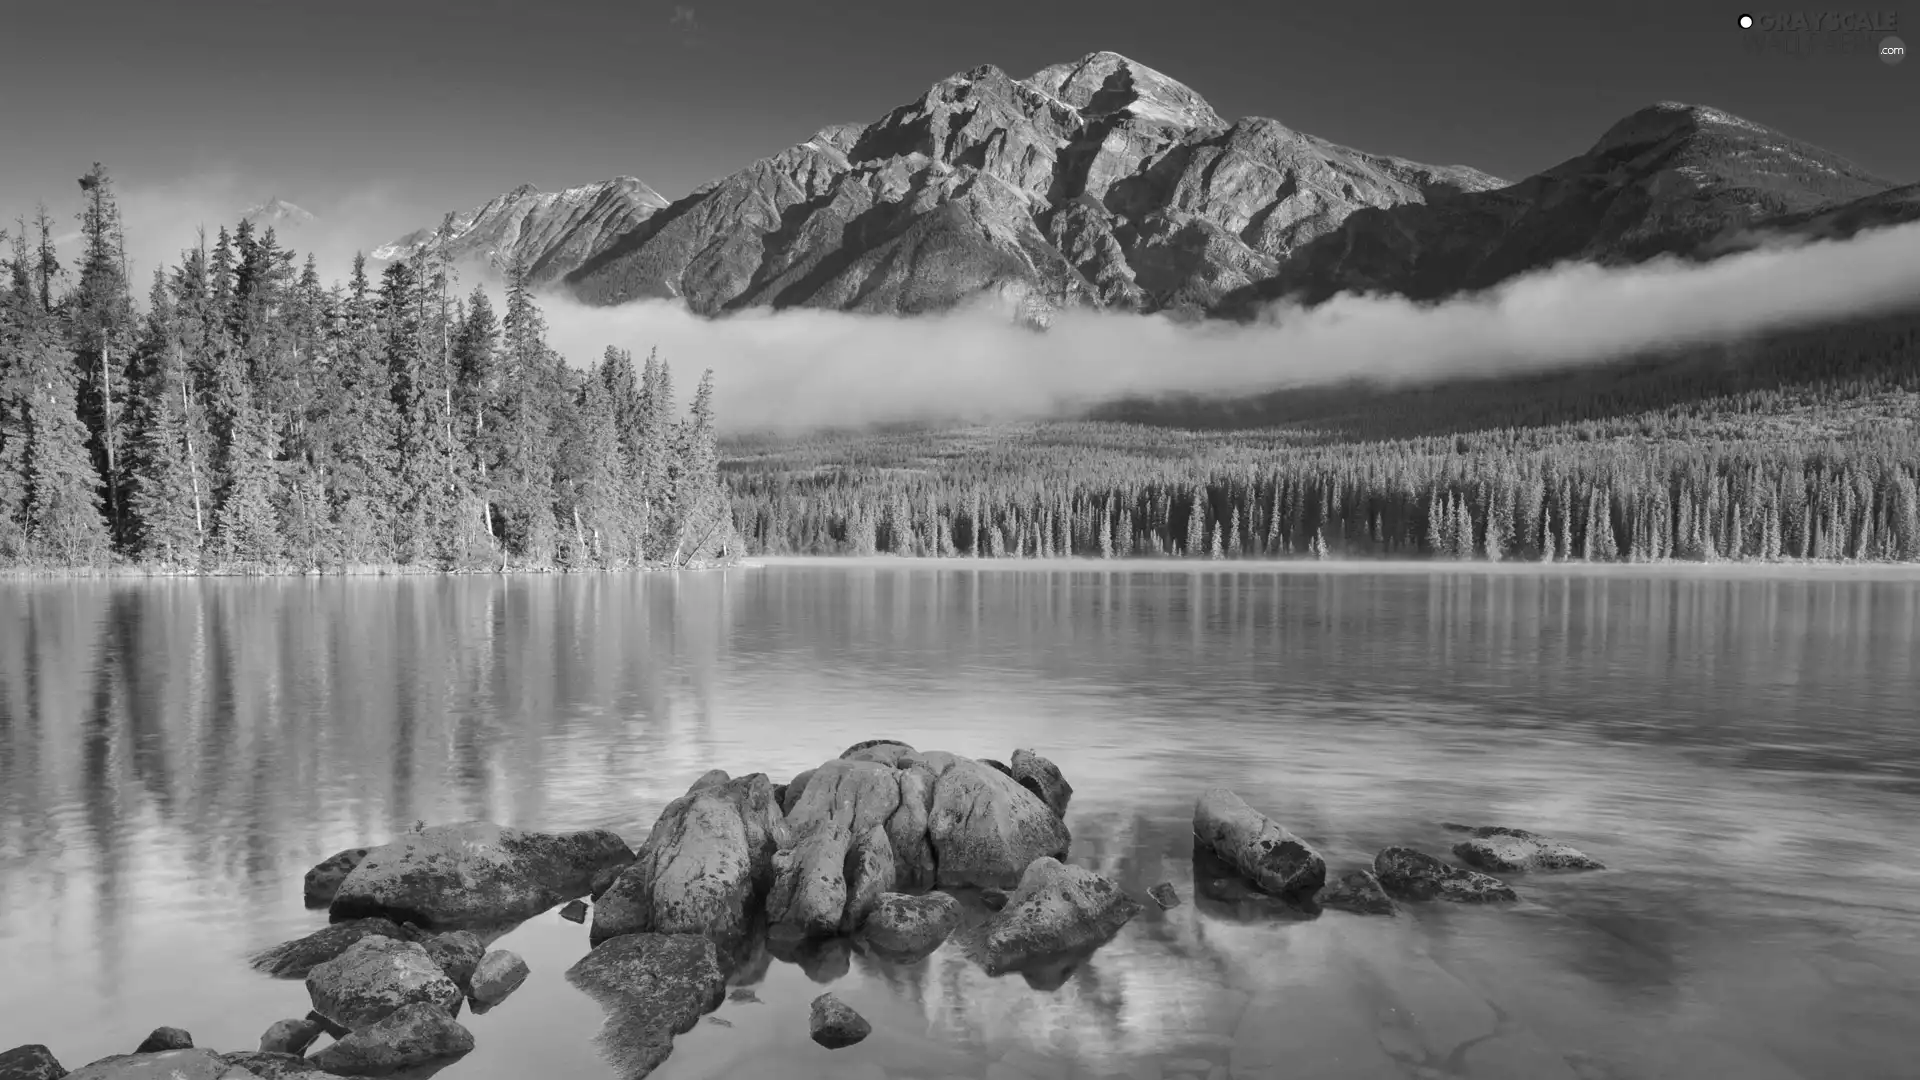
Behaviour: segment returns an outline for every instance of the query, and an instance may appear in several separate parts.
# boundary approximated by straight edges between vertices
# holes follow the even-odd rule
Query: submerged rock
[[[409,941],[416,936],[389,919],[376,917],[335,923],[310,934],[263,951],[251,958],[250,964],[254,969],[278,978],[304,978],[314,966],[334,959],[365,937],[379,937]]]
[[[773,857],[788,834],[766,775],[758,773],[734,779],[715,769],[665,808],[632,863],[625,867],[594,908],[590,940],[595,944],[630,933],[697,933],[712,937],[724,957],[739,951],[754,930],[757,911],[771,883]]]
[[[422,944],[429,957],[452,982],[464,993],[470,992],[469,981],[486,950],[485,944],[473,933],[463,930],[430,936]]]
[[[361,940],[335,960],[314,967],[305,981],[316,1012],[352,1032],[374,1024],[404,1007],[415,1004],[431,1004],[449,1016],[462,997],[461,989],[433,962],[426,948],[416,943],[373,937]]]
[[[989,887],[978,890],[978,897],[983,905],[990,911],[998,912],[1005,908],[1009,899],[1009,893],[1003,889]]]
[[[811,1038],[818,1044],[829,1049],[839,1049],[859,1043],[871,1033],[871,1024],[857,1012],[829,992],[813,1000],[810,1007],[809,1026]]]
[[[357,1030],[319,1050],[308,1060],[329,1072],[354,1076],[380,1076],[451,1061],[471,1052],[476,1044],[471,1033],[451,1017],[448,1010],[423,1001],[403,1006],[370,1026]]]
[[[1085,868],[1067,865],[1047,856],[1031,863],[1005,909],[987,926],[981,957],[989,974],[998,974],[1021,967],[1034,960],[1092,949],[1108,940],[1142,908],[1114,882]]]
[[[476,1007],[490,1008],[502,1002],[522,984],[530,974],[530,969],[523,959],[513,952],[505,950],[494,950],[486,954],[478,964],[471,978],[470,996]]]
[[[66,1080],[251,1080],[251,1074],[239,1070],[213,1051],[196,1048],[185,1048],[155,1052],[111,1056],[92,1063],[66,1075]]]
[[[720,1007],[726,985],[712,940],[700,935],[640,933],[616,937],[598,946],[566,972],[567,981],[593,998],[608,1013],[601,1039],[614,1068],[630,1079],[647,1075],[669,1056],[674,1036],[690,1031],[702,1015]]]
[[[1348,872],[1321,890],[1316,899],[1321,906],[1364,915],[1392,915],[1396,913],[1396,907],[1379,880],[1372,871],[1361,869]]]
[[[1485,871],[1504,872],[1520,872],[1540,870],[1576,870],[1605,869],[1604,865],[1574,847],[1520,830],[1492,826],[1472,829],[1473,837],[1453,846],[1454,855],[1469,865]]]
[[[1517,900],[1517,895],[1503,882],[1485,874],[1448,865],[1435,857],[1411,848],[1395,846],[1384,849],[1375,857],[1375,873],[1386,892],[1397,898],[1416,901],[1440,900],[1460,903],[1508,902]]]
[[[962,907],[956,898],[941,891],[916,896],[890,892],[883,895],[860,928],[860,937],[878,956],[896,963],[912,963],[924,958],[938,949],[959,925]]]
[[[1193,830],[1197,840],[1230,866],[1269,894],[1282,897],[1313,893],[1325,883],[1325,863],[1321,856],[1302,840],[1257,811],[1230,790],[1217,786],[1201,796],[1194,809]]]
[[[44,1044],[24,1044],[0,1053],[0,1080],[61,1080],[69,1074]]]
[[[171,1050],[190,1049],[194,1048],[194,1042],[190,1033],[180,1028],[163,1026],[155,1029],[136,1047],[134,1054],[146,1054]]]
[[[598,878],[633,861],[633,854],[616,834],[600,829],[561,834],[527,831],[480,821],[421,828],[370,850],[341,882],[329,910],[336,920],[381,915],[438,930],[501,925],[523,920],[565,901],[591,892]]]
[[[323,1031],[322,1026],[309,1018],[279,1020],[269,1027],[260,1039],[259,1050],[263,1053],[274,1053],[298,1056],[304,1054]]]
[[[583,900],[575,899],[564,905],[560,910],[561,918],[574,923],[584,923],[588,913],[587,905]]]
[[[1174,886],[1169,882],[1162,882],[1151,889],[1148,894],[1162,910],[1169,909],[1180,906],[1181,900]]]
[[[303,895],[305,904],[310,908],[326,908],[332,903],[341,883],[366,857],[370,849],[363,847],[358,847],[336,853],[307,871],[303,883]]]
[[[1053,762],[1029,749],[1016,749],[1013,754],[1008,772],[1016,781],[1035,795],[1058,817],[1064,817],[1074,790],[1061,771]]]
[[[762,1003],[756,991],[748,987],[739,987],[728,992],[727,1000],[736,1003]]]

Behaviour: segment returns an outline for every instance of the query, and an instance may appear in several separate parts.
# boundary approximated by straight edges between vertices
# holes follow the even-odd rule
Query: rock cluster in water
[[[917,963],[952,939],[991,975],[1018,971],[1035,987],[1053,988],[1145,908],[1113,880],[1065,861],[1071,837],[1064,820],[1073,789],[1056,765],[1029,749],[1016,750],[1009,765],[880,739],[863,742],[785,784],[713,770],[666,806],[637,853],[611,832],[539,833],[477,821],[414,829],[383,845],[343,850],[306,873],[305,901],[328,909],[331,925],[253,956],[253,968],[276,978],[304,980],[312,1010],[268,1027],[256,1052],[222,1054],[195,1047],[184,1030],[160,1027],[135,1049],[68,1073],[43,1045],[0,1052],[0,1080],[134,1080],[145,1077],[227,1080],[425,1075],[473,1051],[475,1038],[456,1018],[464,1004],[477,1014],[500,1004],[530,976],[520,956],[487,945],[525,919],[564,904],[563,918],[590,922],[589,951],[565,976],[608,1013],[600,1042],[622,1076],[643,1077],[667,1059],[675,1041],[727,999],[729,978],[751,983],[773,957],[795,962],[821,983],[845,973],[852,948],[895,963]],[[1202,899],[1312,917],[1327,907],[1363,915],[1393,915],[1399,902],[1497,903],[1516,900],[1514,889],[1490,873],[1601,868],[1570,846],[1507,827],[1448,826],[1469,835],[1452,852],[1469,870],[1408,846],[1383,848],[1370,865],[1332,877],[1320,852],[1224,787],[1201,794],[1193,814],[1195,892]],[[812,1003],[808,1025],[814,1041],[830,1049],[867,1038],[872,1024],[829,993]],[[963,934],[959,894],[972,897],[991,914]],[[1146,894],[1163,911],[1182,902],[1170,882]],[[742,985],[733,1000],[759,1000]]]

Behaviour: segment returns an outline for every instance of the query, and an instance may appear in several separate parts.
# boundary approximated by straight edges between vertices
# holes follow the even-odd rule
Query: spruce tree
[[[233,443],[229,450],[229,473],[215,518],[215,532],[221,558],[233,566],[265,569],[278,563],[284,551],[276,507],[280,492],[277,438],[271,415],[255,405],[251,386],[244,382],[238,398]]]

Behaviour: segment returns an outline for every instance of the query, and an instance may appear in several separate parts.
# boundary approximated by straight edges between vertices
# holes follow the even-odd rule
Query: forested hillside
[[[48,213],[12,229],[0,298],[0,565],[33,569],[138,567],[161,571],[290,571],[386,568],[621,567],[725,558],[738,548],[718,479],[711,376],[703,377],[688,416],[677,416],[670,369],[652,355],[637,369],[630,353],[612,347],[587,371],[570,366],[546,344],[544,322],[521,267],[511,274],[502,313],[479,288],[463,299],[446,261],[394,262],[372,283],[359,259],[346,285],[323,286],[316,267],[244,221],[154,273],[144,312],[133,301],[111,179],[98,164],[82,181],[82,254],[71,269],[57,257]]]
[[[753,550],[770,553],[877,553],[994,556],[1363,557],[1634,561],[1752,559],[1917,560],[1920,549],[1920,317],[1906,316],[1562,374],[1394,390],[1355,386],[1289,392],[1242,402],[1137,402],[1114,407],[1099,422],[736,443],[724,463],[739,522]]]

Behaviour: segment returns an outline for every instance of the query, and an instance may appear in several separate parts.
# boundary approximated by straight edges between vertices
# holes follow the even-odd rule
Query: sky
[[[1262,115],[1345,145],[1517,179],[1583,151],[1616,119],[1659,99],[1715,105],[1822,146],[1898,182],[1920,179],[1920,62],[1890,66],[1864,54],[1752,55],[1742,47],[1738,5],[1670,0],[1595,3],[1348,0],[1338,3],[973,2],[939,5],[841,1],[353,0],[309,1],[7,0],[0,21],[9,40],[0,85],[0,214],[8,221],[43,199],[69,232],[79,201],[75,179],[97,158],[116,175],[136,235],[143,206],[219,222],[274,196],[310,209],[328,224],[326,243],[300,234],[301,247],[368,248],[524,182],[551,189],[633,174],[671,198],[841,121],[876,119],[946,75],[990,62],[1018,76],[1104,48],[1122,53],[1191,85],[1226,116]],[[1920,8],[1898,28],[1920,43]]]

